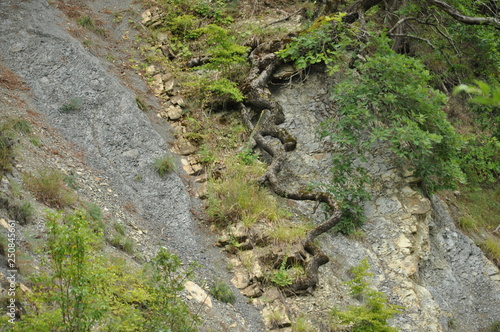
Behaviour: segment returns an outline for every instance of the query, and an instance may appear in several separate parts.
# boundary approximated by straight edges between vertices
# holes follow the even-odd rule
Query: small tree
[[[150,298],[146,315],[147,320],[144,327],[147,331],[168,332],[192,332],[196,331],[196,326],[199,319],[198,317],[190,313],[189,308],[185,302],[179,297],[181,291],[184,290],[184,283],[192,275],[194,266],[190,265],[185,271],[181,269],[182,263],[179,257],[163,248],[161,249],[146,270],[146,272],[149,276],[149,290]]]
[[[402,307],[388,303],[384,293],[375,290],[370,287],[370,283],[364,279],[373,275],[366,271],[370,268],[366,259],[363,259],[358,266],[353,268],[354,278],[346,283],[351,289],[350,294],[356,297],[362,301],[362,305],[349,307],[346,311],[333,310],[332,315],[340,320],[341,324],[352,324],[350,329],[354,332],[397,332],[397,329],[389,326],[386,321],[401,311]]]

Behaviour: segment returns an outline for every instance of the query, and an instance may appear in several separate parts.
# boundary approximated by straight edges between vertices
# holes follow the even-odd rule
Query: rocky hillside
[[[215,24],[203,26],[208,17],[221,25],[231,23],[210,1],[197,3],[196,16],[163,9],[158,2],[106,1],[25,1],[5,0],[0,2],[0,83],[1,166],[0,203],[1,242],[0,271],[2,304],[15,303],[14,321],[19,322],[43,306],[33,298],[37,285],[31,277],[44,272],[51,211],[86,211],[88,218],[101,225],[104,242],[97,255],[125,262],[130,276],[155,260],[161,247],[179,256],[186,271],[191,263],[199,264],[182,284],[187,288],[175,296],[188,303],[191,312],[201,317],[199,331],[346,331],[356,327],[341,322],[337,313],[362,304],[371,296],[383,300],[384,308],[397,308],[387,318],[389,325],[400,331],[488,331],[498,329],[500,313],[500,270],[457,225],[453,194],[445,192],[429,195],[421,188],[422,178],[402,165],[382,143],[355,161],[374,180],[364,186],[370,197],[360,202],[366,221],[351,233],[322,228],[341,214],[332,195],[316,189],[331,180],[332,157],[341,147],[317,130],[330,119],[339,119],[339,110],[328,94],[340,80],[326,73],[321,64],[302,71],[269,55],[284,48],[281,40],[291,41],[288,32],[297,30],[314,11],[301,2],[271,1],[241,1],[229,4],[240,16],[233,29],[249,30],[241,34],[244,46]],[[368,263],[369,289],[379,291],[353,296],[348,284],[364,259]],[[152,307],[150,298],[126,302],[144,315]],[[121,326],[117,330],[154,330],[138,320]],[[3,321],[0,330],[30,330],[34,327]],[[9,234],[15,229],[15,264],[9,258]],[[54,196],[38,185],[45,179],[56,186]],[[230,79],[209,76],[227,65]],[[232,61],[228,66],[218,47],[230,52]],[[113,329],[103,322],[94,324],[91,330]],[[127,316],[115,308],[108,317]],[[120,280],[135,285],[122,270]],[[9,293],[13,279],[17,286],[14,296]],[[140,297],[145,286],[137,286],[135,295]],[[46,326],[42,331],[65,329]],[[271,35],[281,41],[266,42]],[[487,233],[498,243],[498,235]]]

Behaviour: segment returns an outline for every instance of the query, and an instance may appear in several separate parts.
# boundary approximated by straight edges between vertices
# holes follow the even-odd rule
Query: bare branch
[[[473,17],[464,15],[456,9],[444,1],[440,0],[426,0],[426,2],[437,7],[458,21],[465,24],[472,25],[491,25],[499,29],[500,29],[500,19],[497,17]]]
[[[391,34],[394,30],[407,21],[414,20],[416,20],[416,18],[412,17],[404,17],[394,24],[394,25],[388,32],[388,34]]]

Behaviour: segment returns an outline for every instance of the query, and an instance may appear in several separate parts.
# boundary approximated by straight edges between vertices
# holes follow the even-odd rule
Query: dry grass
[[[268,235],[277,242],[284,244],[290,244],[298,242],[306,236],[308,232],[314,228],[314,225],[307,223],[296,223],[288,220],[284,219],[276,223],[270,224]]]
[[[0,87],[6,88],[10,90],[29,90],[29,89],[25,82],[17,75],[9,69],[5,67],[5,66],[1,61],[0,63]]]
[[[209,201],[208,214],[215,223],[222,226],[226,226],[230,223],[242,222],[245,227],[250,227],[258,221],[266,221],[273,222],[286,217],[286,213],[280,208],[276,199],[268,190],[260,186],[255,180],[265,172],[263,166],[257,163],[253,165],[242,165],[234,157],[226,160],[225,164],[227,168],[222,176],[216,180],[212,178],[209,182]]]
[[[67,186],[64,181],[65,177],[63,173],[57,170],[49,169],[43,169],[38,171],[36,175],[30,174],[25,174],[23,177],[24,184],[29,191],[33,193],[38,200],[53,208],[64,208],[76,202],[76,197]]]

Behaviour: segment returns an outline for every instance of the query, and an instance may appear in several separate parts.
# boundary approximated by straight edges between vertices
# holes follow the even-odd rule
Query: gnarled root
[[[284,290],[287,295],[301,294],[316,286],[318,282],[318,268],[330,260],[314,242],[317,237],[331,229],[341,220],[341,210],[337,202],[332,195],[326,192],[303,190],[294,191],[284,188],[277,177],[286,158],[286,152],[296,149],[296,140],[283,128],[277,126],[285,121],[283,110],[278,103],[268,98],[269,93],[266,87],[271,76],[281,63],[274,53],[282,46],[278,43],[274,42],[260,45],[249,55],[252,63],[252,68],[247,80],[244,90],[246,97],[245,103],[240,103],[244,122],[253,132],[253,137],[258,147],[265,151],[272,157],[272,161],[265,174],[258,181],[266,184],[279,196],[297,200],[309,200],[327,204],[332,211],[329,218],[308,233],[302,244],[304,250],[312,256],[305,261],[305,276],[293,282],[294,283]],[[250,109],[257,112],[264,112],[257,126],[253,125],[249,111]],[[281,145],[271,145],[265,137],[273,137],[280,140]]]

